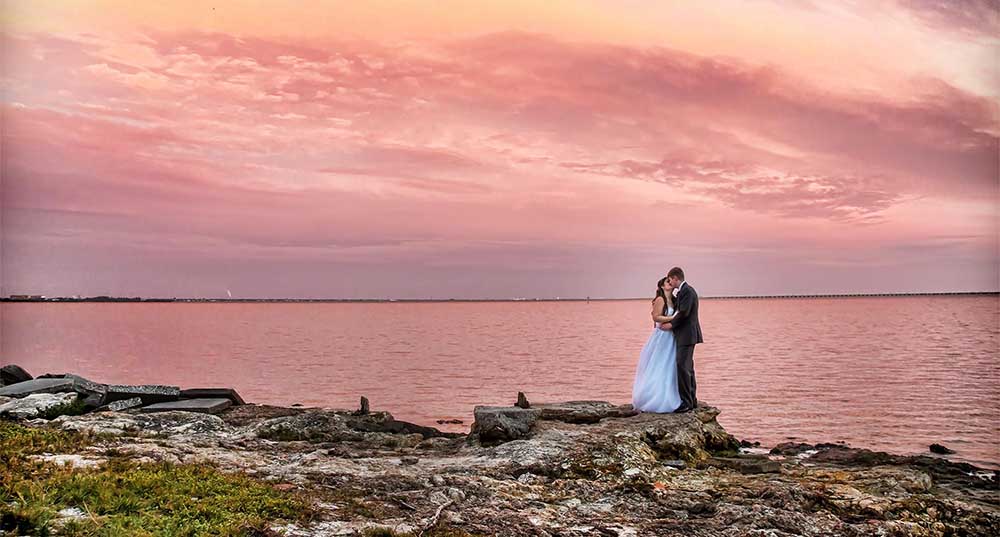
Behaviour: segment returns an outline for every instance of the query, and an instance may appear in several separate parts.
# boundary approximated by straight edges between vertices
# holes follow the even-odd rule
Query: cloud
[[[925,199],[956,206],[996,199],[997,103],[935,78],[922,78],[886,94],[815,87],[798,74],[745,59],[704,56],[671,49],[563,41],[546,35],[510,32],[453,40],[376,43],[353,39],[313,43],[206,33],[149,32],[140,36],[67,36],[38,34],[6,37],[15,58],[9,65],[5,114],[6,204],[22,212],[17,240],[81,241],[110,248],[181,252],[192,258],[281,258],[318,262],[477,264],[465,255],[546,268],[582,258],[546,255],[559,242],[632,245],[629,251],[644,252],[668,213],[686,224],[683,242],[719,244],[723,235],[744,239],[763,232],[788,237],[828,232],[832,225],[855,231],[893,223],[910,200]],[[470,245],[503,243],[486,254]],[[962,220],[945,231],[965,232],[970,225]]]

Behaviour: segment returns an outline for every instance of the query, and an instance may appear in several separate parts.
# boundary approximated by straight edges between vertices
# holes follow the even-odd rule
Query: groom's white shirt
[[[679,293],[681,288],[686,284],[686,281],[682,281],[680,285],[672,291],[672,295],[676,298],[677,297]]]

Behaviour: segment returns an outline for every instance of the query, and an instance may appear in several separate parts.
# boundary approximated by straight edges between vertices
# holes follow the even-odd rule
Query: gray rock
[[[934,443],[929,446],[929,451],[933,453],[938,454],[944,455],[957,453],[955,451],[940,444]]]
[[[10,364],[0,368],[0,386],[5,386],[27,381],[32,380],[33,377],[26,371],[18,365]]]
[[[397,420],[387,412],[371,412],[360,415],[356,412],[347,417],[348,426],[357,431],[393,434],[419,434],[425,439],[444,437],[451,438],[465,436],[459,433],[444,433],[435,428],[423,426],[403,421]]]
[[[45,374],[38,377],[38,379],[61,379],[73,381],[73,390],[79,393],[86,409],[91,410],[98,408],[106,403],[107,397],[107,386],[73,374]]]
[[[133,434],[142,436],[175,435],[186,437],[190,435],[208,435],[214,438],[232,431],[219,416],[189,412],[165,412],[148,414],[108,412],[92,413],[77,416],[62,416],[49,422],[62,430],[116,435]]]
[[[20,419],[31,419],[44,416],[49,411],[58,407],[73,404],[79,396],[74,392],[66,393],[34,393],[21,398],[14,399],[0,406],[0,415],[5,415]]]
[[[528,435],[539,416],[539,411],[533,408],[476,406],[474,410],[475,421],[472,427],[472,434],[477,435],[481,443],[505,442],[522,438]]]
[[[144,413],[166,412],[173,411],[181,411],[211,414],[216,414],[232,406],[232,402],[230,399],[216,398],[213,399],[206,398],[202,399],[190,399],[159,403],[154,404],[144,407],[140,410]]]
[[[360,396],[360,405],[359,410],[354,413],[357,415],[366,415],[370,413],[370,404],[368,398],[364,396]]]
[[[180,388],[175,386],[155,385],[107,385],[107,402],[109,403],[114,401],[136,397],[140,397],[145,405],[174,401],[180,399]]]
[[[530,408],[530,404],[527,399],[523,392],[518,392],[517,401],[515,404],[517,407],[526,409]]]
[[[545,420],[562,421],[568,423],[596,423],[605,418],[612,418],[631,417],[640,413],[630,405],[616,405],[603,401],[571,401],[566,403],[548,404],[537,404],[532,407],[541,411],[538,419]]]
[[[105,411],[118,412],[142,406],[142,400],[138,396],[133,398],[115,401],[99,408],[97,411]]]
[[[705,462],[708,465],[732,469],[744,474],[781,473],[781,466],[779,462],[770,460],[765,458],[740,458],[714,457]]]
[[[57,378],[40,378],[26,381],[0,388],[0,396],[19,398],[25,397],[31,394],[58,393],[72,392],[74,383],[73,379]]]
[[[231,388],[193,388],[181,390],[179,395],[180,399],[199,399],[210,398],[214,399],[219,398],[229,399],[234,406],[245,405],[245,402],[235,389]]]
[[[255,427],[255,433],[260,438],[277,441],[301,441],[324,442],[357,441],[364,439],[363,434],[350,428],[344,415],[323,411],[308,411],[289,416],[282,416],[266,420]]]

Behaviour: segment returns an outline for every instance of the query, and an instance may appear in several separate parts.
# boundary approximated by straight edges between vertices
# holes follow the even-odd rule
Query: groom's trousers
[[[695,345],[684,345],[677,348],[678,390],[683,405],[692,409],[697,407],[695,374],[693,360]]]

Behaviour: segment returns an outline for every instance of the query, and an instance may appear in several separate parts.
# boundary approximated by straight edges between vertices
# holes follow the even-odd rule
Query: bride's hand
[[[670,323],[664,323],[660,324],[660,329],[665,330],[671,330],[672,328],[672,324]]]

